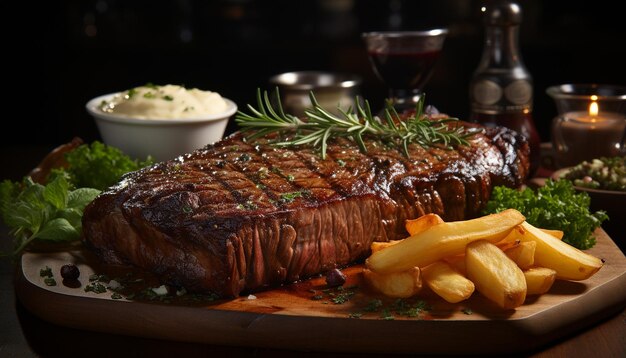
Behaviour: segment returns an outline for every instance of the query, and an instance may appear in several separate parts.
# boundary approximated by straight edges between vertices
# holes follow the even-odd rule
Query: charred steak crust
[[[85,209],[83,220],[83,241],[108,263],[134,265],[155,273],[171,284],[199,292],[212,292],[226,297],[295,281],[361,260],[368,255],[371,242],[405,238],[404,220],[435,212],[447,221],[476,217],[489,198],[494,185],[520,186],[527,177],[529,165],[529,145],[523,137],[508,129],[496,127],[474,136],[470,145],[451,150],[410,146],[410,160],[397,150],[375,141],[367,141],[367,153],[361,153],[353,142],[340,138],[328,144],[328,159],[322,160],[314,150],[305,148],[283,149],[261,143],[249,144],[239,132],[190,154],[128,174],[118,184],[102,194]]]

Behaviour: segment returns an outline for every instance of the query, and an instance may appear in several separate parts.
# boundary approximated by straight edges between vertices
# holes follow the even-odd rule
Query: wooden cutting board
[[[327,290],[324,278],[318,278],[272,290],[228,300],[194,302],[182,296],[169,303],[142,300],[114,299],[110,289],[103,293],[84,292],[92,274],[122,275],[124,271],[101,266],[95,257],[81,250],[23,254],[16,280],[16,294],[25,307],[45,320],[64,326],[103,332],[180,341],[225,345],[250,346],[286,349],[342,352],[447,354],[472,353],[508,353],[529,351],[595,323],[623,309],[626,305],[626,257],[604,231],[599,228],[597,245],[588,252],[605,260],[605,266],[590,279],[580,282],[557,281],[549,293],[536,297],[529,297],[524,305],[515,310],[503,311],[476,293],[467,301],[457,304],[449,304],[425,290],[419,299],[403,301],[401,310],[399,303],[379,297],[369,291],[361,281],[360,265],[345,269],[349,279],[343,290]],[[78,283],[63,284],[60,274],[60,266],[74,262],[82,272]],[[47,266],[51,268],[58,285],[47,286],[39,271]],[[420,312],[415,318],[401,315],[416,311],[405,309],[425,302],[430,310]]]

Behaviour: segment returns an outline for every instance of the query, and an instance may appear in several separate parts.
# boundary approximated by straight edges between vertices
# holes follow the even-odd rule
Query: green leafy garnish
[[[50,267],[46,266],[45,268],[40,269],[40,277],[53,277],[53,275],[52,271]]]
[[[133,160],[117,148],[106,145],[98,141],[93,141],[91,145],[83,144],[72,151],[66,154],[66,161],[70,164],[68,168],[60,171],[66,171],[69,176],[69,180],[74,186],[79,188],[83,187],[103,190],[113,185],[118,182],[123,174],[143,168],[153,162],[150,157],[143,161]]]
[[[7,180],[0,182],[0,217],[9,228],[14,239],[14,255],[20,253],[33,241],[63,242],[77,240],[81,234],[83,210],[101,191],[117,183],[123,174],[137,170],[152,163],[151,157],[144,161],[133,160],[118,149],[96,141],[90,145],[84,144],[65,155],[69,168],[57,168],[52,170],[45,185],[36,183],[29,177],[24,178],[22,182],[14,182]]]
[[[27,176],[22,183],[15,183],[5,180],[0,186],[0,207],[2,218],[11,231],[11,234],[14,238],[14,255],[19,253],[35,240],[53,242],[71,241],[78,240],[82,226],[81,220],[84,207],[100,193],[98,189],[82,188],[71,190],[65,175],[55,175],[45,186],[34,182]]]
[[[596,242],[593,231],[609,218],[603,210],[593,213],[589,212],[590,198],[588,194],[583,192],[577,193],[570,181],[564,180],[553,181],[548,179],[545,186],[539,188],[536,192],[532,189],[527,188],[521,191],[501,186],[495,187],[483,213],[488,214],[495,213],[510,208],[516,209],[524,215],[528,223],[541,228],[562,230],[564,234],[563,241],[568,243],[579,249],[587,249],[593,247]]]
[[[356,110],[337,108],[342,115],[335,115],[322,108],[311,91],[310,96],[312,107],[305,110],[307,119],[301,119],[296,116],[284,113],[277,89],[276,94],[277,102],[276,109],[271,103],[268,93],[257,90],[257,108],[247,105],[252,114],[237,112],[236,121],[243,132],[252,131],[246,140],[253,140],[273,134],[290,135],[288,139],[280,136],[273,144],[279,146],[288,146],[311,145],[319,150],[322,158],[326,157],[327,144],[330,137],[346,137],[356,142],[362,152],[367,152],[364,137],[371,136],[403,151],[409,157],[408,145],[412,143],[425,147],[440,145],[447,149],[459,145],[468,145],[467,139],[479,131],[449,124],[459,120],[455,118],[431,120],[423,112],[425,96],[420,96],[414,115],[403,119],[388,102],[383,119],[373,115],[367,100],[362,106],[357,97]]]

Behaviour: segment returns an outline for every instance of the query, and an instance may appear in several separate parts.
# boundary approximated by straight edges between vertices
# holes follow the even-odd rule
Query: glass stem
[[[421,93],[418,89],[389,89],[389,97],[393,102],[398,104],[415,103],[419,100]]]
[[[414,109],[421,96],[422,92],[417,89],[389,89],[389,98],[392,102],[394,106],[399,113],[409,110],[409,111]]]

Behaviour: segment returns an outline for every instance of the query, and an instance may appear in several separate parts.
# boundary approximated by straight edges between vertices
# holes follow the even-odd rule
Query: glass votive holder
[[[618,156],[626,154],[625,142],[626,128],[626,87],[622,86],[591,84],[565,84],[550,87],[545,91],[555,100],[558,114],[552,121],[551,135],[557,167],[567,167],[575,165],[583,161],[597,158]]]

